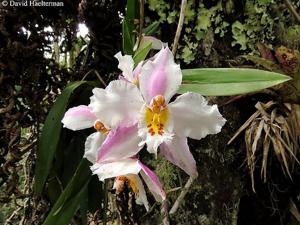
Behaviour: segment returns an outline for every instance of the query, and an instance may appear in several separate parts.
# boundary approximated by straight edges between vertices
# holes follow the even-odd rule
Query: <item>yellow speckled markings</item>
[[[147,124],[148,132],[152,135],[150,136],[159,135],[163,135],[164,131],[164,126],[165,128],[167,121],[168,123],[169,112],[165,104],[165,100],[164,100],[163,96],[159,95],[152,99],[151,107],[147,107],[146,109],[145,116],[145,123]]]

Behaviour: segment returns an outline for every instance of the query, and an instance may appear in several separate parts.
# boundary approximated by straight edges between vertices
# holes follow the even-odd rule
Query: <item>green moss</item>
[[[185,19],[182,34],[177,53],[177,59],[188,64],[196,61],[198,58],[202,57],[199,52],[199,48],[208,33],[211,29],[216,36],[215,38],[222,38],[227,34],[226,40],[231,39],[231,45],[237,47],[243,52],[253,53],[257,51],[256,44],[258,42],[266,43],[270,44],[286,40],[290,43],[298,45],[300,43],[299,36],[299,26],[289,26],[293,22],[293,18],[286,8],[281,5],[277,4],[275,0],[245,0],[243,5],[237,6],[237,2],[231,1],[230,8],[226,2],[226,5],[220,0],[217,4],[208,8],[203,4],[195,5],[195,1],[189,1],[185,13]],[[171,2],[167,1],[149,0],[149,9],[157,12],[160,23],[176,24],[179,17],[180,5],[180,1]],[[279,23],[284,23],[284,31],[282,35],[278,35]],[[234,20],[230,17],[235,17],[233,12],[238,12],[244,15],[238,19]],[[293,1],[294,5],[300,9],[300,1]]]

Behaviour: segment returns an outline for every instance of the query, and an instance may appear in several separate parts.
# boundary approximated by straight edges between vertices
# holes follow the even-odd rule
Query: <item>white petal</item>
[[[180,137],[174,136],[174,137],[171,141],[167,141],[160,146],[160,151],[164,156],[165,158],[175,165],[179,167],[185,171],[188,174],[193,177],[197,177],[198,176],[196,164],[195,160],[189,149],[189,147],[187,143],[187,138],[185,137]]]
[[[96,117],[89,107],[85,105],[79,105],[81,106],[74,107],[69,109],[65,114],[62,120],[63,126],[74,131],[88,128],[93,127],[95,122],[97,119]]]
[[[149,169],[149,168],[140,162],[139,162],[141,169],[140,173],[150,191],[153,195],[157,201],[161,202],[166,199],[166,194],[158,178],[154,172]]]
[[[147,151],[156,155],[157,154],[157,150],[159,146],[163,143],[167,141],[171,141],[173,137],[173,135],[167,132],[166,132],[162,135],[156,135],[152,136],[146,132],[148,131],[146,130],[139,130],[139,134],[140,136],[144,136],[146,138],[142,141],[141,141],[139,145],[142,146],[145,144],[147,144]]]
[[[84,157],[88,159],[90,162],[94,163],[97,161],[98,151],[101,146],[107,135],[100,132],[95,132],[87,137],[85,144],[85,150]]]
[[[122,55],[121,52],[119,52],[113,57],[117,58],[119,62],[118,67],[123,73],[122,74],[128,81],[133,82],[134,80],[133,73],[134,63],[133,58],[129,55]]]
[[[152,49],[159,50],[160,50],[164,47],[167,47],[167,43],[164,43],[160,40],[152,36],[143,36],[142,40],[140,45],[142,46],[143,42],[149,42],[149,40],[152,44]]]
[[[157,154],[157,150],[160,145],[161,144],[166,141],[168,140],[172,140],[173,134],[169,133],[167,129],[165,130],[164,131],[163,135],[156,134],[152,136],[148,131],[148,129],[147,124],[146,124],[144,119],[144,115],[143,111],[145,111],[145,105],[140,115],[138,127],[138,136],[142,139],[139,144],[140,147],[143,147],[145,143],[146,145],[147,143],[147,150],[150,154],[151,153]]]
[[[135,82],[139,80],[139,78],[141,71],[144,61],[141,61],[136,67],[133,72],[133,82]]]
[[[139,90],[136,85],[130,83],[123,80],[114,80],[104,89],[97,88],[93,89],[94,96],[91,97],[91,102],[89,106],[95,114],[100,121],[105,125],[109,127],[116,128],[122,123],[128,125],[128,126],[137,123],[139,112],[143,104],[143,100]]]
[[[127,127],[118,127],[117,129],[110,131],[106,139],[102,145],[98,153],[98,157],[97,160],[100,164],[101,162],[102,161],[114,161],[127,158],[134,156],[138,153],[141,148],[139,144],[141,140],[139,136],[138,135],[138,130],[137,125],[133,125],[135,126]]]
[[[138,193],[136,197],[136,203],[140,205],[143,204],[148,212],[149,208],[149,205],[146,194],[144,186],[142,182],[142,181],[138,175],[128,175],[130,176],[126,176],[130,178],[132,176],[134,176],[134,178],[137,183]]]
[[[100,163],[95,163],[91,168],[93,174],[97,174],[100,180],[103,181],[108,178],[109,178],[126,175],[131,174],[138,174],[141,169],[141,167],[139,164],[137,159],[136,159],[128,158],[130,159],[126,159],[114,162]]]
[[[168,105],[168,107],[173,126],[174,132],[176,135],[184,137],[190,137],[195,139],[199,139],[203,138],[209,134],[215,134],[221,131],[222,126],[224,125],[226,121],[219,112],[217,105],[213,105],[211,106],[207,105],[207,102],[204,97],[199,94],[193,93],[185,93],[177,98],[176,100]]]
[[[172,96],[176,93],[181,83],[182,79],[182,74],[179,66],[174,62],[174,58],[172,52],[171,52],[168,47],[162,49],[155,55],[153,60],[149,60],[143,65],[139,81],[140,89],[144,98],[149,105],[152,99],[157,95],[161,95],[165,97],[166,102],[168,102]]]

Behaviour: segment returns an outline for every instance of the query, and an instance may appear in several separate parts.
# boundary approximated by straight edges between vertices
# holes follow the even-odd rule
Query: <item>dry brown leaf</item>
[[[252,143],[252,154],[254,155],[256,151],[258,141],[260,138],[262,133],[264,122],[264,120],[262,120],[258,123],[260,124],[256,127],[255,132],[256,133],[254,139]]]
[[[300,224],[300,214],[298,209],[296,205],[292,199],[290,199],[290,209],[289,209],[291,213]]]
[[[300,106],[298,105],[285,104],[281,105],[272,101],[267,102],[266,104],[259,102],[254,106],[258,109],[238,130],[228,143],[229,144],[240,134],[245,131],[246,156],[247,165],[251,178],[252,188],[255,193],[254,174],[256,166],[256,159],[260,149],[262,152],[262,160],[260,172],[262,181],[267,183],[267,166],[271,148],[281,166],[283,174],[292,180],[292,176],[291,171],[293,171],[295,162],[300,163],[296,157],[296,156],[299,151],[300,129]],[[259,141],[262,140],[262,145],[260,146]]]

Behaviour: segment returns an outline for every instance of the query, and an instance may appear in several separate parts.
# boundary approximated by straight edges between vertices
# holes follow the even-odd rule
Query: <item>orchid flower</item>
[[[127,90],[136,86],[126,81],[113,81],[108,85],[106,89],[95,88],[93,91],[94,94],[91,98],[91,103],[87,106],[83,105],[71,108],[66,112],[62,121],[65,127],[75,131],[87,128],[94,127],[96,131],[87,138],[85,145],[85,152],[84,157],[93,163],[92,169],[93,173],[98,175],[101,181],[107,178],[116,177],[114,188],[119,192],[121,191],[120,187],[120,183],[127,182],[135,194],[137,204],[144,204],[147,211],[149,207],[143,183],[138,175],[139,171],[148,187],[153,194],[156,200],[161,202],[167,197],[156,175],[150,169],[135,158],[130,158],[138,153],[140,149],[138,145],[141,140],[138,135],[137,118],[138,114],[129,116],[121,119],[122,111],[119,111],[120,115],[114,114],[114,119],[109,116],[110,111],[102,111],[101,104],[101,94],[112,97],[112,103],[118,102],[118,88],[122,89],[120,85]],[[130,107],[133,111],[138,111],[134,104],[127,103],[126,106]],[[132,111],[128,110],[129,114]],[[111,105],[107,103],[108,107]]]
[[[137,123],[129,123],[130,119],[134,115],[128,116],[129,120],[119,120],[115,112],[115,116],[113,120],[107,120],[110,116],[110,111],[108,110],[103,112],[97,109],[98,101],[96,97],[92,96],[90,106],[82,105],[71,108],[66,112],[62,120],[63,126],[74,131],[94,127],[96,131],[87,137],[85,144],[85,150],[84,157],[93,163],[100,161],[121,159],[130,157],[136,155],[141,148],[138,145],[141,140],[137,134],[138,130]],[[101,89],[97,88],[92,91],[96,94],[100,92],[106,95],[115,94],[115,83],[111,82],[106,89]],[[132,107],[132,104],[129,104],[135,111],[140,109]],[[127,112],[131,114],[131,111]],[[104,117],[101,115],[104,114]]]
[[[122,71],[122,75],[119,76],[119,79],[128,81],[134,84],[138,85],[139,76],[144,62],[145,61],[141,61],[134,69],[134,61],[131,55],[124,55],[123,56],[121,52],[119,52],[113,56],[119,61],[118,68]],[[150,36],[143,36],[140,45],[142,45],[147,42],[151,42],[152,46],[152,49],[159,50],[167,46],[167,44],[154,37]]]
[[[122,71],[122,75],[119,76],[119,79],[128,81],[132,83],[137,85],[138,83],[138,77],[140,73],[142,67],[143,61],[142,61],[137,65],[135,69],[134,68],[134,62],[133,58],[129,55],[122,55],[121,52],[118,52],[114,57],[119,61],[118,68]]]
[[[117,193],[121,192],[125,181],[127,183],[135,194],[137,204],[143,204],[148,212],[149,206],[146,194],[142,180],[141,181],[140,176],[142,177],[145,183],[156,200],[157,201],[161,202],[166,199],[166,194],[158,178],[153,171],[152,172],[149,168],[136,158],[129,158],[110,162],[95,163],[91,168],[94,174],[97,174],[100,180],[103,181],[108,178],[112,178],[115,177],[114,187]]]
[[[100,111],[108,111],[107,117],[103,121],[109,123],[114,123],[113,120],[123,120],[131,116],[131,121],[138,121],[138,133],[141,138],[140,147],[147,143],[147,150],[151,153],[157,154],[158,147],[160,147],[161,152],[168,160],[182,169],[191,176],[197,176],[196,163],[189,149],[187,142],[187,137],[195,139],[199,139],[203,138],[209,134],[215,134],[219,132],[226,121],[218,111],[217,105],[209,106],[205,98],[198,94],[189,92],[181,95],[172,102],[170,102],[171,98],[175,95],[182,81],[181,67],[174,62],[174,58],[168,47],[161,49],[152,59],[145,62],[140,69],[139,82],[139,88],[135,85],[129,82],[122,80],[114,81],[116,89],[108,95],[99,91],[95,96],[98,100],[99,104],[96,109]],[[130,69],[126,70],[124,65],[120,66],[121,60],[120,61],[119,67],[123,71],[123,75],[126,76],[127,72],[133,70],[132,62],[127,65]],[[128,55],[128,63],[130,57]],[[139,114],[139,118],[135,117]]]

